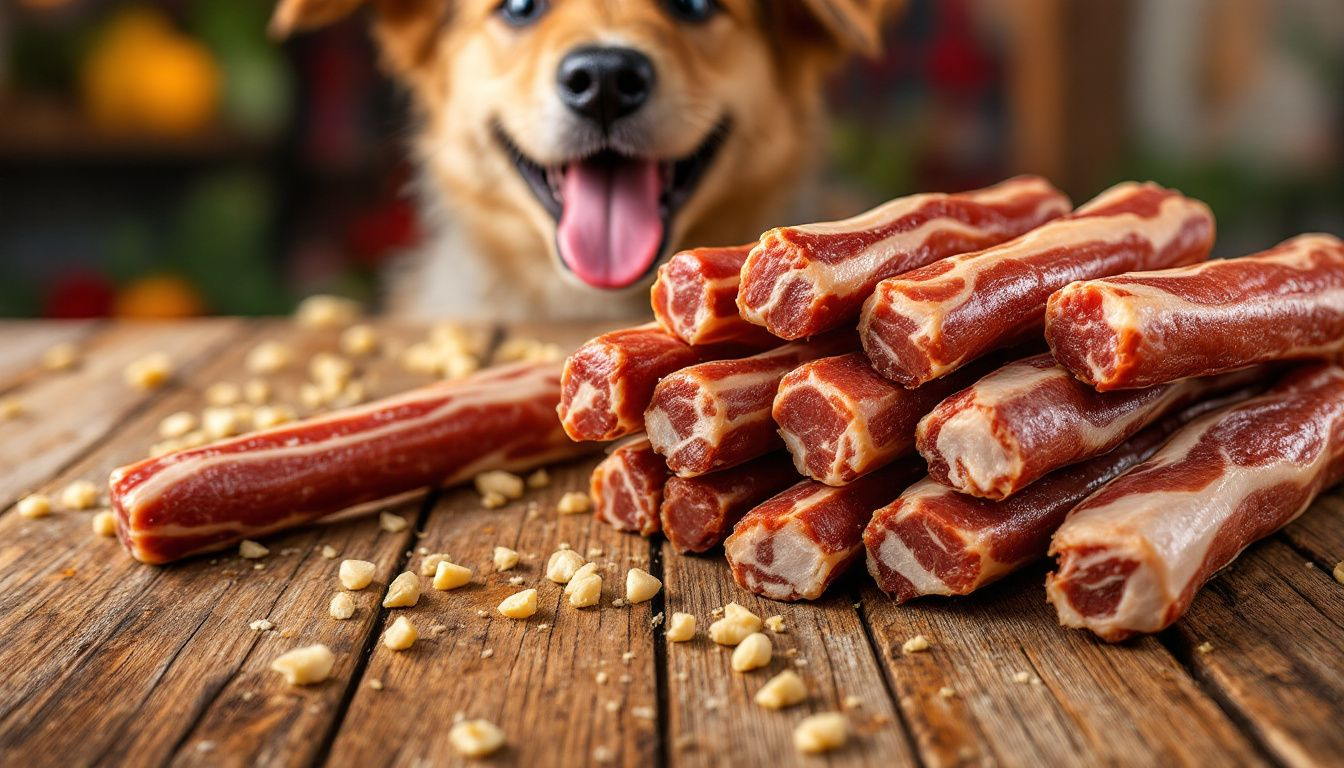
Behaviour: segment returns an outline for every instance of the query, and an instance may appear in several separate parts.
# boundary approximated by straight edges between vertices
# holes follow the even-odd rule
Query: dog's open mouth
[[[556,165],[543,166],[526,157],[498,126],[495,133],[512,156],[522,176],[542,204],[557,220],[556,243],[561,260],[581,281],[596,288],[621,289],[638,282],[652,270],[665,246],[672,219],[691,196],[724,140],[729,127],[726,120],[719,123],[696,151],[684,158],[672,161],[625,156],[609,150]]]

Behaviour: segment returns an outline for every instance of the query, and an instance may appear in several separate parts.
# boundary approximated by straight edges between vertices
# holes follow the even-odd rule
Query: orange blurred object
[[[191,283],[179,277],[171,275],[156,275],[138,279],[123,289],[115,299],[114,314],[119,317],[138,319],[170,319],[204,315],[205,307],[203,299]]]
[[[174,30],[169,20],[155,9],[134,7],[121,12],[108,24],[83,64],[81,82],[85,110],[97,128],[113,133],[136,133],[175,137],[189,136],[209,126],[216,114],[220,97],[221,73],[209,50],[199,42]]]

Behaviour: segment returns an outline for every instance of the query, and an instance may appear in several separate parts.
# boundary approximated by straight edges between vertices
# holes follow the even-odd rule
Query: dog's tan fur
[[[669,247],[747,241],[780,218],[809,170],[820,143],[822,79],[849,52],[875,50],[885,0],[720,0],[722,11],[704,24],[686,24],[671,17],[657,0],[550,0],[546,13],[530,27],[515,30],[497,17],[498,0],[280,0],[272,25],[279,34],[332,22],[367,2],[374,6],[373,27],[387,68],[410,89],[420,122],[412,147],[423,171],[422,196],[440,211],[445,233],[414,257],[393,285],[392,308],[403,313],[460,315],[484,312],[507,318],[609,317],[647,313],[647,281],[624,291],[598,291],[581,285],[561,267],[555,249],[555,222],[536,199],[495,134],[497,124],[527,156],[544,165],[568,160],[564,138],[556,135],[566,116],[554,93],[558,60],[579,45],[598,44],[636,47],[652,60],[659,76],[654,95],[636,117],[641,156],[675,160],[696,150],[723,116],[732,121],[728,137],[690,199],[670,223]]]

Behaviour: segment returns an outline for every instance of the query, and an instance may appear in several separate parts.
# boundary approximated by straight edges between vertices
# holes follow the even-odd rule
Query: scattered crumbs
[[[652,707],[644,706],[631,708],[631,713],[634,717],[645,720],[652,720],[656,719],[656,713]]]
[[[197,743],[196,748],[198,752],[207,753],[214,751],[216,747],[216,742],[209,740],[204,740]]]
[[[927,651],[930,647],[930,642],[924,635],[920,634],[906,640],[902,646],[902,652],[906,654],[918,653]]]
[[[1344,585],[1344,561],[1340,561],[1333,569],[1333,576],[1338,583]]]
[[[548,630],[550,627],[549,623],[542,623],[537,626],[537,630]]]
[[[788,657],[796,657],[798,653],[798,648],[790,648],[785,650],[784,655]]]
[[[689,673],[683,670],[675,673],[674,677],[679,681],[683,682],[689,680]]]
[[[635,657],[635,653],[632,651],[627,651],[622,654],[621,658],[624,663],[629,664],[631,660]]]
[[[615,758],[614,750],[605,746],[597,746],[593,752],[593,760],[598,763],[607,763],[612,762]]]
[[[720,606],[711,610],[711,615],[715,617],[719,617],[723,615],[725,610],[724,607]]]
[[[650,623],[651,627],[655,628],[659,626],[664,622],[665,616],[664,612],[661,611],[656,614],[650,619]]]
[[[1043,684],[1042,680],[1038,677],[1033,677],[1031,680],[1031,684],[1035,686],[1039,686]]]
[[[368,685],[372,690],[380,691],[384,689],[384,684],[380,679],[376,678],[372,678],[368,681]]]
[[[591,547],[586,551],[586,556],[590,559],[594,560],[603,557],[605,553],[603,549],[598,547]]]
[[[404,517],[384,511],[380,513],[379,518],[380,527],[385,531],[392,533],[400,532],[406,529],[409,525],[407,521]]]
[[[708,711],[714,711],[720,709],[723,704],[722,700],[714,697],[710,697],[703,700],[704,708]]]
[[[1025,671],[1018,671],[1013,676],[1013,682],[1020,684],[1025,684],[1030,682],[1031,676],[1029,672]]]
[[[862,701],[858,696],[851,694],[845,696],[842,701],[843,708],[850,710],[857,709],[862,707]]]
[[[266,569],[266,564],[262,563],[257,563],[253,565],[253,569],[257,571],[261,571]]]
[[[490,648],[485,648],[480,653],[480,657],[483,659],[487,659],[491,658],[494,654],[494,650]]]
[[[294,630],[288,628],[279,632],[279,637],[286,639],[290,639],[296,636],[297,632]]]
[[[957,694],[955,690],[947,686],[943,686],[937,691],[938,696],[944,699],[950,699],[956,696]]]
[[[599,685],[603,685],[607,683],[609,679],[608,673],[604,671],[598,671],[595,676],[595,682]]]
[[[619,710],[620,706],[619,702],[615,700],[611,700],[606,702],[604,706],[607,712],[611,713],[615,713]]]
[[[241,699],[244,701],[251,701],[255,697],[255,693],[252,691],[246,691],[241,694]]]
[[[809,663],[807,659],[799,657],[794,659],[793,664],[797,667],[806,667]]]
[[[424,546],[420,546],[416,550],[418,554],[422,556],[429,555],[430,553],[428,548]]]
[[[625,599],[619,598],[615,598],[612,602],[612,606],[617,608],[624,607],[626,603]]]
[[[329,545],[324,545],[321,549],[321,556],[326,559],[334,559],[340,554],[336,549]]]
[[[1315,566],[1314,562],[1310,561],[1306,561],[1304,564],[1306,568],[1310,569],[1314,569],[1316,567]]]
[[[430,626],[429,629],[430,634],[435,635],[441,634],[445,632],[449,629],[446,625],[437,623]]]
[[[766,618],[764,622],[766,627],[776,634],[780,634],[786,632],[786,627],[782,615],[773,615]]]
[[[1207,654],[1213,651],[1214,649],[1211,643],[1207,641],[1200,643],[1196,648],[1196,651],[1201,654]]]
[[[508,582],[512,585],[517,586],[521,585],[525,582],[525,578],[521,576],[515,576],[508,579]]]
[[[264,557],[269,553],[269,549],[256,541],[244,539],[239,546],[239,556],[244,559],[258,559]]]
[[[618,682],[622,684],[630,684],[633,679],[631,675],[627,674],[623,674],[618,678]]]
[[[477,609],[475,612],[478,617],[486,617],[489,615],[488,612],[482,609]]]
[[[300,551],[298,547],[286,547],[288,548],[283,548],[279,551],[279,555],[284,556],[288,556],[296,554]]]
[[[275,625],[270,621],[266,619],[253,620],[249,625],[249,628],[254,631],[269,631],[273,629]]]

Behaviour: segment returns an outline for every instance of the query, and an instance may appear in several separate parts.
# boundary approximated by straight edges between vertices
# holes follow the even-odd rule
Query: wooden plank
[[[1212,580],[1196,599],[1189,613],[1169,631],[1174,647],[1210,690],[1276,760],[1291,766],[1317,766],[1337,763],[1344,752],[1344,730],[1341,726],[1344,696],[1344,589],[1325,569],[1305,567],[1302,556],[1284,543],[1272,539],[1251,548],[1227,570]],[[1196,649],[1206,641],[1213,649],[1203,654]]]
[[[325,615],[339,559],[327,559],[314,551],[324,544],[380,564],[379,581],[384,584],[413,538],[411,529],[393,535],[380,531],[376,518],[365,517],[328,526],[315,526],[268,541],[273,551],[261,570],[229,553],[159,569],[134,563],[112,540],[93,538],[86,513],[61,513],[33,522],[10,513],[0,518],[0,632],[8,641],[0,648],[0,668],[26,670],[0,685],[0,764],[36,754],[60,754],[73,763],[120,762],[152,765],[174,756],[215,757],[215,750],[252,757],[249,762],[290,763],[310,761],[322,747],[321,735],[334,723],[373,624],[382,589],[373,587],[357,596],[359,609],[352,621],[336,622]],[[77,478],[104,478],[113,467],[143,454],[163,414],[201,406],[200,391],[217,380],[243,378],[242,360],[251,342],[231,345],[195,377],[118,428],[119,435],[54,479],[57,485]],[[309,689],[292,689],[266,668],[282,650],[315,642],[327,642],[339,655],[333,681]],[[285,324],[261,330],[266,337],[289,339],[302,354],[335,347],[335,335],[306,335]],[[372,362],[389,390],[411,382],[390,360]],[[273,378],[280,393],[293,392],[304,375],[301,364]],[[277,625],[276,632],[252,632],[248,623],[266,617]],[[412,519],[418,512],[417,501],[397,508]],[[198,722],[214,727],[197,737]]]
[[[1044,598],[1042,569],[1032,569],[966,598],[918,601],[898,607],[870,585],[864,588],[863,603],[874,636],[882,648],[889,681],[918,743],[921,760],[929,766],[981,764],[1048,765],[1244,765],[1262,762],[1253,746],[1157,640],[1149,636],[1121,646],[1109,646],[1082,632],[1062,629]],[[933,647],[926,653],[903,654],[902,643],[915,635],[927,636]],[[944,686],[956,692],[950,699],[938,694]],[[1018,673],[1026,673],[1027,682],[1018,682]]]
[[[1328,572],[1344,560],[1344,487],[1336,487],[1333,491],[1322,496],[1298,519],[1283,529],[1279,536],[1321,568]]]
[[[650,545],[642,539],[617,533],[586,515],[558,516],[554,504],[565,491],[587,491],[593,459],[551,468],[552,484],[500,509],[485,511],[471,488],[445,492],[424,521],[422,545],[433,551],[444,551],[476,572],[471,585],[451,592],[426,591],[416,608],[387,611],[379,619],[378,637],[395,617],[405,614],[419,629],[422,639],[410,652],[396,653],[376,644],[328,756],[337,765],[455,764],[460,759],[447,740],[450,724],[458,717],[485,718],[499,725],[508,736],[507,747],[484,764],[513,765],[601,763],[634,766],[650,765],[660,752],[652,619],[658,603],[616,607],[611,601],[623,595],[625,572],[633,565],[649,568]],[[602,606],[578,610],[562,597],[562,587],[543,578],[547,557],[564,543],[600,565],[604,578]],[[567,351],[603,328],[595,326],[521,327],[513,335],[555,342]],[[539,589],[539,614],[525,621],[506,619],[496,611],[502,598],[525,588]],[[517,569],[497,574],[491,562],[495,545],[511,547],[524,555]],[[367,685],[376,678],[382,689]]]
[[[31,491],[111,433],[128,415],[172,389],[166,386],[162,391],[146,394],[127,385],[122,378],[126,365],[152,352],[166,352],[175,362],[181,377],[189,377],[213,356],[216,348],[237,336],[243,327],[236,321],[218,320],[176,325],[154,324],[130,324],[111,326],[82,341],[80,363],[70,371],[44,372],[23,382],[12,393],[22,401],[26,413],[17,420],[0,423],[0,466],[7,470],[0,474],[0,508],[7,507],[19,496]]]
[[[98,329],[99,323],[92,321],[70,321],[56,322],[0,320],[0,393],[7,393],[43,373],[41,360],[44,353],[53,346],[66,342],[79,343]]]
[[[818,602],[790,604],[765,600],[736,586],[721,553],[692,557],[678,556],[665,544],[663,566],[667,588],[667,611],[691,613],[697,617],[697,638],[689,643],[666,643],[668,727],[673,742],[668,764],[680,766],[723,765],[811,765],[817,761],[794,750],[791,733],[798,722],[811,713],[843,710],[846,697],[856,697],[859,706],[847,711],[853,732],[849,745],[829,756],[830,764],[888,766],[914,763],[913,752],[884,683],[881,670],[852,599],[839,590]],[[733,672],[730,665],[731,649],[710,642],[706,630],[715,617],[710,612],[733,600],[763,617],[782,615],[787,630],[780,635],[763,629],[775,645],[771,666],[748,673]],[[792,667],[806,682],[810,696],[804,703],[781,711],[766,710],[753,703],[755,692],[773,675]]]

